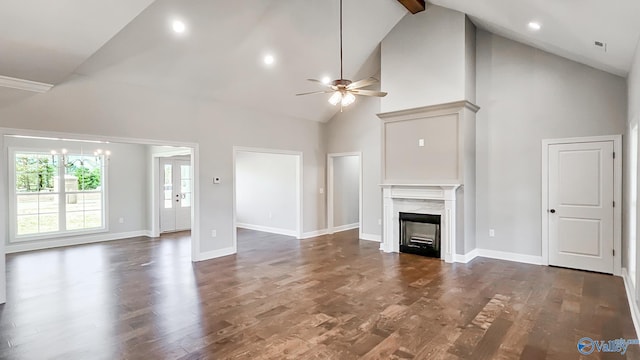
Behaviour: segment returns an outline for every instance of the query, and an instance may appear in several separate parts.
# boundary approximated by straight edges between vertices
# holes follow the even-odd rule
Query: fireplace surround
[[[460,188],[460,184],[416,184],[412,185],[404,184],[383,184],[383,231],[381,251],[400,253],[400,213],[406,213],[432,215],[440,216],[440,258],[447,262],[454,262],[456,231],[457,224],[456,219],[456,190]]]

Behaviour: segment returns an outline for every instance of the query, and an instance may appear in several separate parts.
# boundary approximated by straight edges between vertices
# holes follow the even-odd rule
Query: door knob
[[[553,214],[554,213],[557,211],[554,209],[550,209],[549,212]]]

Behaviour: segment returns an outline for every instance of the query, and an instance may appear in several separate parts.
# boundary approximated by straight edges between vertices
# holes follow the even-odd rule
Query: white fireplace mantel
[[[456,230],[456,190],[462,185],[458,184],[381,184],[383,191],[383,235],[380,249],[385,252],[399,252],[399,234],[400,230],[399,217],[400,212],[437,215],[441,215],[441,256],[444,261],[450,263],[454,261]]]

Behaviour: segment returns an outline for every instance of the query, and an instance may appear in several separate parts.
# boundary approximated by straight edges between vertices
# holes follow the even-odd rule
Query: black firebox
[[[399,212],[400,230],[400,252],[416,254],[430,257],[441,258],[441,215],[407,213]]]

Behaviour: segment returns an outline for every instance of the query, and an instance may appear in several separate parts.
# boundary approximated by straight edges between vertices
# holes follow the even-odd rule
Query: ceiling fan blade
[[[332,85],[330,84],[328,84],[316,79],[306,79],[309,81],[318,83],[322,85],[323,86],[327,87],[332,88]]]
[[[296,94],[296,96],[298,96],[308,95],[315,94],[330,93],[335,92],[332,90],[329,90],[325,91],[318,91],[303,93]]]
[[[356,95],[369,96],[379,97],[383,97],[387,95],[387,94],[388,93],[384,92],[369,90],[350,90],[348,91]]]
[[[379,80],[375,78],[371,77],[368,78],[354,82],[347,86],[348,91],[349,90],[356,89],[369,86],[379,82]]]

